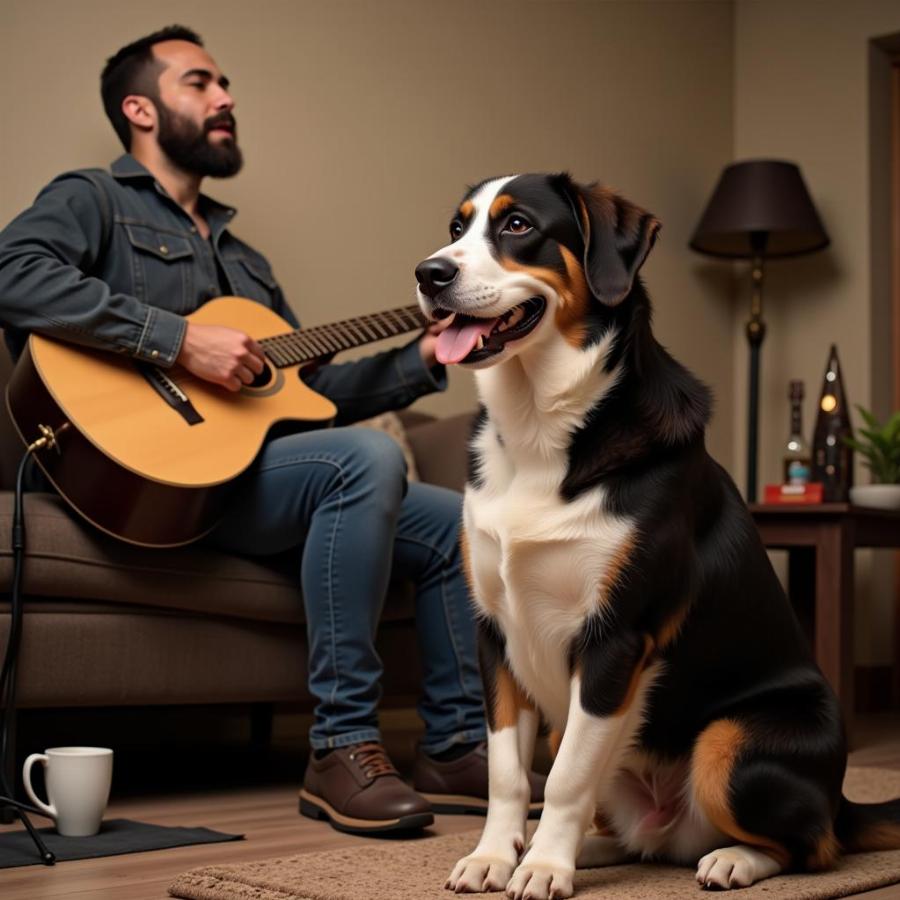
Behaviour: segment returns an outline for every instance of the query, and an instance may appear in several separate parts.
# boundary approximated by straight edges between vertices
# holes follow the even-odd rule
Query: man
[[[441,795],[479,795],[486,784],[485,736],[473,625],[457,551],[459,495],[433,486],[407,483],[400,448],[379,431],[339,427],[269,440],[252,468],[240,478],[227,514],[208,539],[214,545],[247,554],[273,554],[295,547],[309,633],[309,687],[317,702],[310,738],[312,753],[301,793],[302,811],[350,832],[367,833],[422,826],[433,821],[430,804],[400,779],[381,745],[376,715],[381,667],[373,641],[392,566],[415,581],[417,626],[425,676],[420,710],[426,733],[416,764],[415,785]],[[194,32],[174,25],[125,46],[107,62],[100,81],[105,110],[127,152],[107,172],[88,170],[59,176],[0,235],[0,312],[14,356],[32,330],[168,367],[176,363],[225,390],[237,391],[263,369],[263,350],[251,336],[230,328],[186,322],[184,316],[219,294],[241,295],[263,303],[297,326],[264,257],[230,233],[233,211],[199,192],[203,178],[235,176],[242,163],[229,84]],[[419,396],[445,387],[445,372],[434,359],[434,329],[408,345],[354,363],[319,367],[306,381],[338,405],[338,426],[409,404]]]

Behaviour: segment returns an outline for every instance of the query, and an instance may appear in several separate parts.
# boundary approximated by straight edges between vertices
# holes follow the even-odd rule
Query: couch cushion
[[[302,598],[296,581],[300,563],[294,553],[252,558],[228,554],[200,545],[168,549],[146,549],[115,540],[77,519],[58,496],[33,492],[25,496],[26,544],[23,590],[33,596],[107,601],[132,605],[158,607],[273,622],[296,624],[304,622]],[[13,494],[0,491],[0,587],[8,597],[12,576],[11,529]],[[392,584],[383,616],[386,621],[413,617],[412,588],[406,581]]]

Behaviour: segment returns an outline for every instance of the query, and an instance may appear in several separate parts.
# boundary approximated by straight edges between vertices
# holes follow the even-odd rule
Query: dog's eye
[[[513,215],[508,220],[503,230],[515,234],[523,234],[531,230],[532,226],[522,215]]]
[[[463,231],[463,226],[461,222],[457,220],[453,220],[450,224],[450,228],[449,229],[451,237],[454,240],[458,239],[462,235]]]

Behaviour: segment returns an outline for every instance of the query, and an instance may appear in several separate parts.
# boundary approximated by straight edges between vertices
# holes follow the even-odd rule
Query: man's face
[[[242,166],[242,154],[237,144],[236,123],[233,114],[234,102],[227,90],[228,82],[203,48],[186,41],[167,41],[154,45],[153,54],[165,67],[159,76],[158,99],[155,103],[158,114],[157,140],[162,150],[180,169],[200,176],[227,177],[236,174]]]

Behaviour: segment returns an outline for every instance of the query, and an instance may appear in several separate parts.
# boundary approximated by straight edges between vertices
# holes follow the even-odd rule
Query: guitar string
[[[305,362],[309,362],[351,348],[406,333],[427,324],[425,317],[415,305],[364,315],[335,323],[296,330],[262,339],[258,341],[263,348],[267,359],[274,368],[285,368]],[[179,388],[194,383],[209,382],[183,369],[183,374],[167,374]],[[349,337],[350,343],[333,346],[326,343],[325,337],[336,340],[338,336]],[[385,332],[374,329],[377,324],[389,329]],[[395,317],[396,324],[390,325],[389,316]],[[309,337],[319,338],[310,342]],[[361,340],[357,333],[363,334]],[[298,349],[302,355],[298,357]]]

